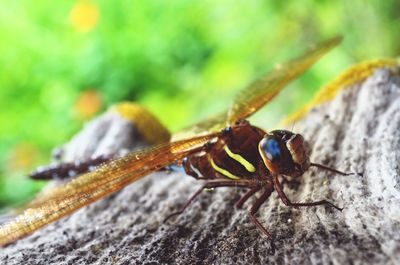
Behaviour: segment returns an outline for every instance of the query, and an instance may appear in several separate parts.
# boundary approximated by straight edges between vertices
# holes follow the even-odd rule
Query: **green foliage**
[[[283,114],[309,99],[315,90],[354,62],[381,57],[396,57],[400,47],[396,41],[400,7],[398,1],[319,1],[315,0],[297,1],[186,1],[182,0],[166,1],[112,1],[108,0],[90,1],[31,1],[21,0],[9,2],[0,10],[0,144],[0,207],[23,199],[39,185],[32,186],[32,182],[24,179],[24,174],[40,163],[48,163],[50,150],[68,140],[81,126],[84,121],[76,107],[78,99],[85,90],[97,90],[103,101],[102,109],[115,102],[126,100],[138,101],[150,109],[171,129],[175,130],[222,109],[228,105],[235,92],[252,79],[272,68],[275,63],[284,61],[300,53],[311,43],[339,34],[344,36],[345,42],[304,76],[270,107],[254,118],[264,125],[270,125],[277,121]],[[77,12],[77,6],[85,5],[90,7]],[[74,15],[90,21],[77,21]]]

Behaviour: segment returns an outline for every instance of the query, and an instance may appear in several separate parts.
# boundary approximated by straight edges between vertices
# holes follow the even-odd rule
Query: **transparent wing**
[[[174,141],[188,138],[193,136],[196,135],[198,136],[207,134],[219,132],[220,131],[227,126],[226,119],[226,111],[224,112],[201,121],[195,124],[180,130],[172,135],[172,140]]]
[[[218,135],[216,133],[175,142],[162,144],[137,152],[132,153],[104,164],[95,171],[85,174],[39,197],[20,215],[13,220],[0,226],[0,245],[5,245],[25,236],[50,223],[77,210],[82,207],[91,203],[111,193],[119,190],[131,183],[165,166],[183,158],[190,153],[197,151],[208,141]]]
[[[272,99],[290,82],[302,74],[325,54],[340,43],[343,37],[338,36],[317,45],[301,56],[295,59],[281,65],[276,69],[251,83],[236,96],[232,105],[228,112],[227,119],[228,124],[233,124],[238,120],[247,118],[262,107]]]
[[[229,110],[202,121],[177,132],[172,137],[173,140],[182,139],[195,135],[211,133],[217,132],[229,125],[234,124],[237,120],[247,118],[273,99],[287,84],[302,74],[325,54],[340,43],[342,38],[338,36],[315,46],[303,55],[280,66],[276,69],[268,73],[251,83],[237,94]]]

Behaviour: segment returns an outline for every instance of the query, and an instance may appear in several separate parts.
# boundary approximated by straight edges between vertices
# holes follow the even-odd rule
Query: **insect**
[[[298,178],[311,167],[316,167],[342,175],[350,174],[319,164],[310,162],[307,144],[301,135],[285,130],[278,130],[267,132],[249,123],[246,119],[275,97],[288,83],[302,74],[326,53],[339,44],[342,37],[335,37],[316,46],[301,56],[284,64],[251,83],[237,95],[228,111],[209,120],[199,123],[189,130],[203,131],[193,137],[161,144],[114,159],[101,165],[94,171],[86,173],[34,199],[22,214],[0,227],[0,245],[5,245],[27,235],[52,222],[72,213],[80,208],[123,188],[151,173],[174,163],[181,164],[187,174],[199,180],[205,181],[201,188],[187,201],[180,210],[168,216],[166,220],[183,212],[189,205],[204,189],[223,187],[241,187],[247,190],[235,205],[239,208],[258,191],[262,195],[254,202],[249,211],[250,219],[262,233],[272,240],[272,236],[255,215],[274,190],[275,190],[284,204],[293,207],[304,207],[320,205],[327,205],[342,210],[327,200],[299,203],[294,203],[285,195],[282,186],[285,181],[289,181],[286,177]]]

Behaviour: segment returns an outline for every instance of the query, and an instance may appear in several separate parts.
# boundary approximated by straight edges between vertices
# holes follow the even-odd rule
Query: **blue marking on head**
[[[264,150],[267,157],[270,161],[273,161],[277,159],[281,156],[281,150],[278,141],[274,139],[270,139],[266,141],[263,147]]]

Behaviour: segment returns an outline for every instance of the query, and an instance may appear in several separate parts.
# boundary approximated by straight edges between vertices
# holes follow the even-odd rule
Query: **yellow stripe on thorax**
[[[241,155],[233,153],[226,144],[224,147],[224,149],[228,156],[240,163],[246,170],[252,173],[256,171],[255,167],[243,157]]]
[[[215,171],[231,179],[236,180],[240,179],[241,178],[235,175],[234,175],[228,171],[216,165],[214,161],[210,156],[209,159],[209,160],[212,167]]]

